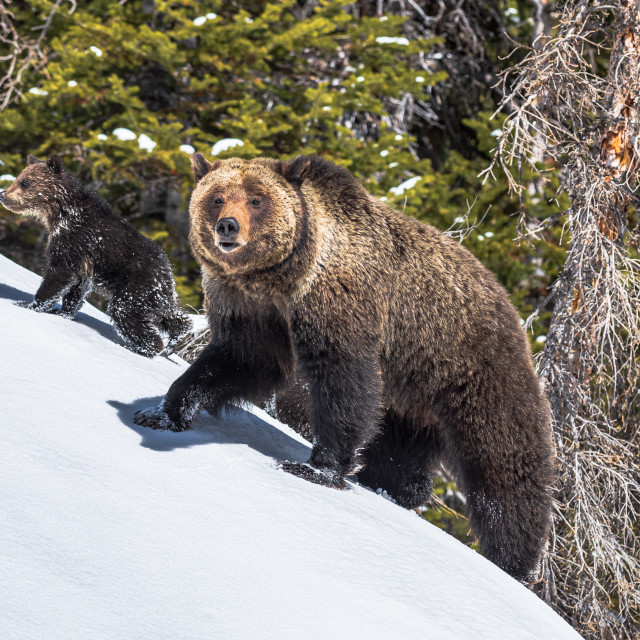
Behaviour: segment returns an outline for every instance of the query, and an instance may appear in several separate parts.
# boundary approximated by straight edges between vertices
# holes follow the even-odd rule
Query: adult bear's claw
[[[136,412],[134,416],[134,422],[138,425],[158,430],[168,430],[176,432],[184,431],[188,427],[183,427],[176,425],[162,409],[158,408],[150,408]]]
[[[347,489],[347,484],[343,477],[336,472],[330,469],[318,469],[306,463],[293,462],[287,461],[283,461],[279,463],[278,467],[287,472],[302,478],[313,483],[337,489]]]

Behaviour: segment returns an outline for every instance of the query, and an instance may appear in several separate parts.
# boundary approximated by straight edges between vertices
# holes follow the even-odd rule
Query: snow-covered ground
[[[277,459],[305,460],[309,453],[307,442],[257,409],[239,410],[218,420],[202,415],[193,431],[177,434],[136,427],[131,419],[136,410],[155,403],[187,365],[176,358],[145,359],[122,348],[104,315],[86,304],[76,322],[14,306],[16,300],[31,300],[40,278],[0,256],[1,397],[0,636],[6,640],[145,639],[386,639],[566,639],[580,637],[535,596],[483,558],[414,514],[359,486],[340,492],[306,482],[276,469]]]

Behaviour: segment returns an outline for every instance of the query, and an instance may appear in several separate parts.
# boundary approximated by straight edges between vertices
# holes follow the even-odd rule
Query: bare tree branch
[[[34,38],[18,32],[14,24],[14,14],[9,10],[13,0],[0,0],[0,52],[0,61],[7,64],[5,73],[0,78],[0,112],[2,112],[13,99],[19,98],[22,94],[20,89],[24,74],[30,69],[38,71],[44,67],[47,61],[46,51],[44,45],[48,33],[55,15],[63,4],[63,0],[57,0],[53,3],[44,23],[31,29],[39,32],[38,38]],[[68,0],[70,5],[69,14],[76,9],[76,0]]]
[[[640,635],[640,334],[640,268],[638,227],[633,222],[638,202],[640,151],[640,0],[620,0],[615,4],[601,0],[568,0],[562,5],[559,28],[550,38],[542,35],[523,61],[511,68],[502,79],[505,95],[501,108],[508,113],[492,164],[485,173],[486,178],[499,166],[505,171],[514,192],[523,190],[517,164],[525,162],[535,169],[543,163],[562,167],[562,181],[571,203],[565,219],[572,238],[563,271],[553,288],[554,310],[539,370],[547,385],[553,409],[560,467],[555,520],[538,593],[588,638],[637,639]],[[607,44],[611,49],[607,77],[599,77],[592,68],[593,51],[603,53]],[[530,221],[523,212],[520,222],[520,236],[538,236],[545,224]]]

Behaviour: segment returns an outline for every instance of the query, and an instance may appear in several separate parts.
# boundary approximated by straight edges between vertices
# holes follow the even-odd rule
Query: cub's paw
[[[158,408],[150,408],[136,412],[134,416],[134,422],[141,426],[159,430],[168,430],[178,432],[186,430],[188,427],[180,425],[176,425],[162,409]]]
[[[74,320],[75,316],[76,315],[72,313],[64,310],[60,308],[52,308],[47,311],[47,313],[48,313],[62,317],[69,320]]]
[[[22,301],[18,301],[13,304],[19,307],[36,311],[45,311],[42,306],[38,304],[34,301],[30,302]]]
[[[312,466],[307,463],[303,463],[286,461],[281,461],[278,466],[282,470],[302,478],[313,483],[337,489],[347,489],[347,484],[342,476],[336,471],[329,469],[319,469]]]

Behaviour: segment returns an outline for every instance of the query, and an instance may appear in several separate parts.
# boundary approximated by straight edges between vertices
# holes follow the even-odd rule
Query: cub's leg
[[[186,313],[184,313],[181,309],[177,308],[169,314],[163,317],[160,322],[160,328],[167,333],[169,337],[167,349],[172,349],[192,328],[192,322]]]
[[[162,337],[155,323],[149,320],[147,314],[135,309],[131,311],[120,299],[114,299],[109,306],[108,313],[112,319],[116,330],[130,350],[146,357],[153,357],[162,351],[164,347]]]
[[[84,303],[86,297],[92,289],[92,283],[91,278],[83,277],[76,283],[67,290],[62,299],[62,308],[60,314],[68,318],[73,319]]]
[[[66,270],[48,269],[45,274],[43,280],[34,297],[34,301],[30,303],[18,303],[18,306],[32,309],[39,312],[46,312],[50,311],[59,299],[78,282],[78,277],[74,272]]]
[[[389,410],[385,417],[383,428],[370,444],[364,455],[364,468],[357,473],[358,482],[374,490],[383,489],[401,506],[408,508],[415,508],[427,503],[431,496],[435,471],[439,462],[440,447],[436,430],[437,422],[417,427]]]

